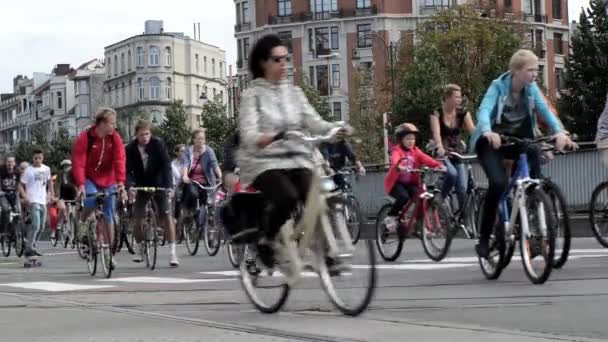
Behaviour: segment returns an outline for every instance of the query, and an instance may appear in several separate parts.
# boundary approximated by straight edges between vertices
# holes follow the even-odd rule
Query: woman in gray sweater
[[[264,237],[259,243],[258,250],[263,261],[267,265],[272,262],[272,249],[269,244],[300,202],[305,202],[311,182],[313,165],[311,147],[296,140],[282,139],[285,131],[304,131],[314,135],[326,133],[337,125],[324,121],[310,104],[301,89],[290,84],[286,78],[289,59],[288,51],[278,36],[269,35],[260,39],[252,49],[249,66],[253,79],[248,89],[242,94],[239,115],[240,145],[237,158],[240,171],[242,187],[252,186],[262,193],[269,206],[269,218]]]

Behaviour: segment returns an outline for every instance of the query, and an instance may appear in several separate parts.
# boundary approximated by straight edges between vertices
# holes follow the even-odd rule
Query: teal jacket
[[[493,125],[501,123],[505,103],[510,92],[512,76],[510,72],[506,72],[492,82],[483,99],[477,114],[477,125],[470,139],[469,149],[474,152],[477,141],[484,133],[491,131]],[[544,97],[536,83],[533,83],[524,89],[528,102],[527,108],[530,116],[532,117],[532,124],[529,128],[533,137],[536,130],[537,121],[536,116],[537,111],[554,133],[563,131],[557,119],[546,104]]]

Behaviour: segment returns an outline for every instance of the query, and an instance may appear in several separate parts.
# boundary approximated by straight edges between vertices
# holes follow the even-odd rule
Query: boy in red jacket
[[[80,134],[73,146],[72,155],[72,171],[75,184],[78,188],[79,197],[84,194],[91,195],[101,192],[113,193],[118,192],[124,193],[124,183],[126,179],[126,170],[125,149],[120,135],[115,131],[116,121],[116,112],[109,108],[102,108],[97,112],[95,125]],[[116,195],[105,197],[103,206],[104,216],[104,223],[103,228],[108,232],[110,239],[109,243],[113,242],[114,228],[114,214],[116,202]],[[94,198],[87,198],[84,203],[85,209],[81,218],[83,222],[92,212],[96,206]],[[78,234],[80,239],[86,235],[87,225],[81,223]],[[103,235],[97,235],[99,239]],[[114,265],[114,257],[111,261]]]
[[[407,171],[413,169],[418,169],[421,165],[432,168],[443,169],[444,165],[429,156],[416,147],[416,134],[419,132],[416,126],[410,123],[404,123],[396,128],[395,134],[397,145],[393,148],[391,156],[391,162],[387,176],[385,178],[385,189],[388,194],[395,199],[393,205],[384,222],[387,229],[391,232],[396,231],[399,213],[412,197],[416,194],[420,181],[418,173]]]

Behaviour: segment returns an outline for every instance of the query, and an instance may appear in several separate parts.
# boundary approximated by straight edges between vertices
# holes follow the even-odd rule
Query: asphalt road
[[[3,341],[245,341],[507,341],[583,341],[608,340],[608,325],[604,316],[608,309],[608,249],[603,249],[593,239],[575,239],[571,258],[563,270],[555,271],[545,285],[532,285],[527,279],[519,262],[514,261],[497,282],[484,279],[472,251],[472,241],[456,240],[448,258],[439,264],[427,260],[418,241],[408,241],[401,258],[396,263],[380,263],[376,293],[368,311],[357,318],[344,317],[330,303],[315,277],[308,277],[293,290],[285,307],[280,313],[270,315],[259,313],[246,298],[223,250],[216,257],[198,256],[186,256],[185,248],[179,247],[181,266],[175,270],[168,267],[168,250],[163,247],[158,270],[148,271],[143,265],[131,262],[131,255],[123,252],[117,256],[118,266],[111,280],[104,280],[101,275],[89,276],[84,262],[71,249],[53,248],[42,242],[43,267],[25,269],[21,259],[0,257],[0,335]],[[358,275],[353,271],[351,283],[356,284]]]

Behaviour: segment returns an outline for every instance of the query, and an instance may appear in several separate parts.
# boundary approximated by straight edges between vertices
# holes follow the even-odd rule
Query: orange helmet
[[[401,139],[405,136],[409,134],[416,134],[419,132],[417,128],[414,124],[410,123],[403,123],[396,128],[394,134],[397,139]]]

